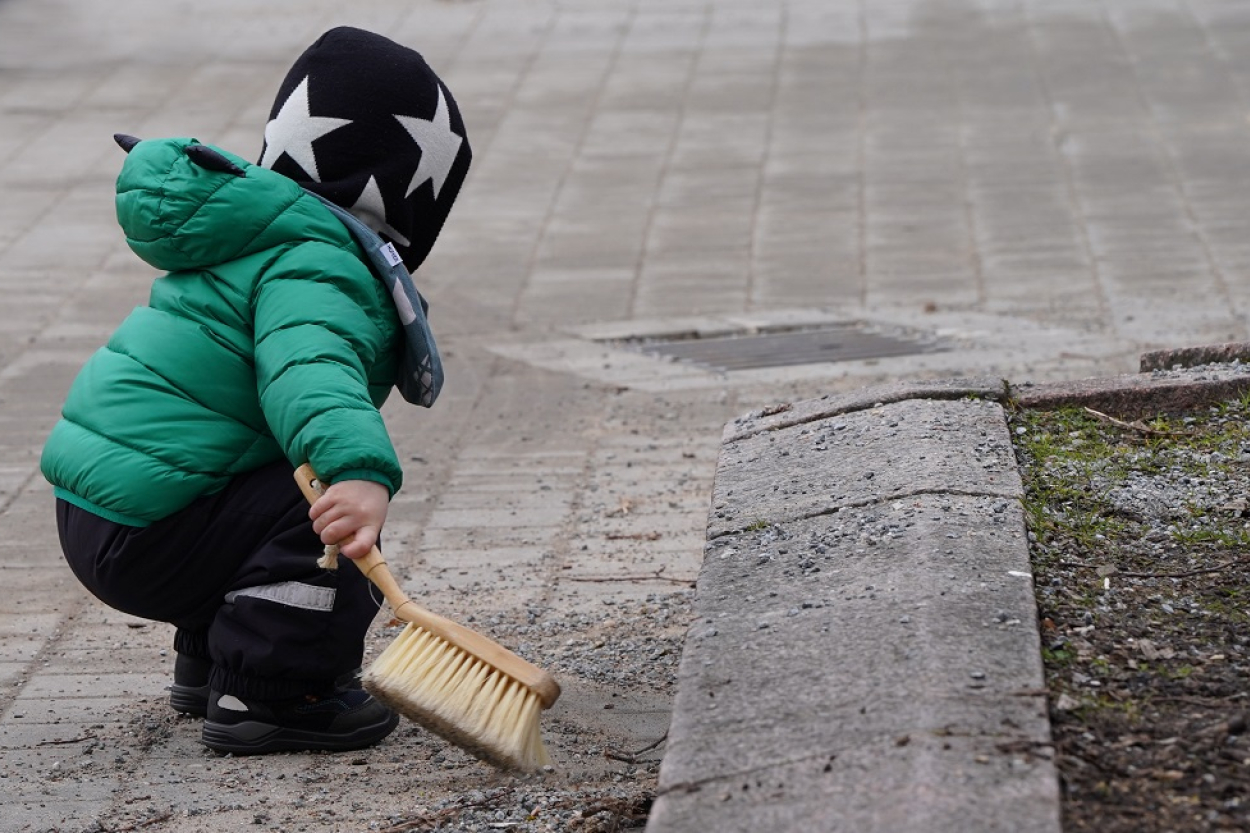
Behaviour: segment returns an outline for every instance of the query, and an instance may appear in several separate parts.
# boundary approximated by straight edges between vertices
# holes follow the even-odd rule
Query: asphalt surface
[[[409,555],[408,590],[436,599],[477,582],[481,616],[533,609],[571,621],[610,602],[642,605],[663,583],[578,581],[587,577],[704,574],[730,539],[766,531],[717,527],[713,480],[759,432],[735,439],[733,420],[750,411],[768,423],[785,407],[876,386],[970,378],[1040,383],[1131,373],[1145,350],[1246,340],[1250,284],[1249,10],[1238,2],[971,0],[731,2],[422,2],[217,4],[0,0],[0,526],[0,816],[11,830],[83,830],[110,824],[143,803],[170,809],[159,830],[225,830],[262,817],[231,764],[195,754],[192,728],[156,738],[127,722],[134,702],[158,703],[172,668],[167,632],[110,612],[85,595],[62,564],[38,453],[74,372],[146,292],[153,275],[126,250],[112,215],[112,183],[120,159],[111,134],[187,135],[256,156],[272,95],[291,60],[326,27],[344,22],[381,31],[422,51],[458,97],[476,157],[462,197],[420,278],[448,369],[448,388],[430,413],[388,405],[387,417],[410,475],[389,522],[389,541]],[[705,812],[686,798],[743,792],[738,773],[821,754],[833,775],[854,750],[828,750],[781,718],[757,742],[728,722],[722,733],[752,748],[682,747],[697,715],[715,735],[711,712],[689,709],[688,669],[714,641],[695,609],[652,827],[698,830]],[[821,363],[730,371],[671,360],[646,349],[664,337],[754,334],[851,322],[835,341],[862,343],[872,334],[913,345],[909,354],[842,360],[835,344]],[[773,824],[847,806],[841,829],[904,829],[886,810],[913,784],[940,795],[955,776],[903,754],[933,749],[911,739],[888,758],[909,763],[871,792],[847,782],[805,805],[786,792],[757,806]],[[897,676],[907,630],[943,608],[896,565],[894,592],[854,601],[829,626],[861,620],[904,630],[888,651],[873,640],[845,644],[860,668]],[[1032,674],[1024,630],[989,628],[973,656],[936,681],[982,683],[993,699]],[[1030,826],[1007,827],[987,802],[984,829],[1043,829],[1055,820],[1044,766],[977,765],[963,769],[993,771]],[[841,416],[851,432],[883,410],[904,425],[963,425],[993,405],[934,407],[924,395]],[[673,698],[657,690],[632,713],[595,724],[626,748],[641,748],[667,720]],[[1008,539],[1019,531],[1011,490],[984,480],[958,503]],[[362,829],[403,803],[385,781],[353,821],[308,815],[306,830]],[[921,471],[900,440],[846,471]],[[928,457],[974,458],[987,438],[954,429]],[[770,598],[726,583],[697,596],[748,610],[739,597]],[[329,783],[353,776],[352,761],[323,755],[314,768]],[[866,670],[844,702],[890,702]],[[792,646],[812,636],[805,663],[825,674],[820,629],[786,636]],[[562,720],[577,722],[601,692],[574,687]],[[943,830],[937,803],[910,805],[915,829]],[[89,768],[84,750],[107,736],[106,752],[131,763]],[[914,515],[907,534],[919,535],[942,506],[891,507]],[[774,615],[784,625],[791,607],[748,611],[747,626]],[[1043,731],[1034,706],[1019,718],[1022,733]],[[273,780],[264,797],[278,805],[291,791]],[[952,715],[917,707],[917,727]],[[758,464],[782,472],[773,442]],[[419,792],[435,782],[410,773],[404,787]],[[891,724],[864,722],[862,732],[892,732]],[[951,620],[983,614],[951,605]],[[969,726],[992,712],[967,708]]]

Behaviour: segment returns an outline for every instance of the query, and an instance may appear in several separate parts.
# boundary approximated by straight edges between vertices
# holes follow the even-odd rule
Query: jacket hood
[[[172,271],[209,267],[282,244],[307,239],[352,240],[340,222],[320,203],[288,178],[214,147],[217,156],[234,164],[234,171],[206,167],[188,154],[187,148],[201,144],[191,137],[140,141],[129,150],[117,181],[116,214],[129,246],[141,259],[159,270]]]

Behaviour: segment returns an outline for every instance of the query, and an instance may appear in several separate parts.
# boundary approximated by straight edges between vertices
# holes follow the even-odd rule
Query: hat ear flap
[[[141,140],[133,136],[126,134],[118,133],[113,135],[114,141],[128,154]]]

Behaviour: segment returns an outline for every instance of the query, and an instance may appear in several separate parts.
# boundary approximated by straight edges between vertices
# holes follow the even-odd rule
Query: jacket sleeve
[[[387,486],[393,495],[402,485],[402,470],[381,415],[370,396],[369,369],[383,358],[383,351],[395,349],[399,323],[382,286],[355,255],[327,243],[306,242],[286,250],[260,275],[253,299],[256,375],[260,402],[268,426],[294,466],[308,461],[327,482],[345,478],[373,480]]]

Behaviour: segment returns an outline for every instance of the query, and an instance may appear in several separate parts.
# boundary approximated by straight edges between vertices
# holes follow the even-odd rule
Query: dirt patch
[[[1051,412],[1021,411],[1010,416],[1023,478],[1057,766],[1061,777],[1063,828],[1069,833],[1232,831],[1250,829],[1250,695],[1250,594],[1245,577],[1250,566],[1250,402],[1244,399],[1193,412],[1131,423],[1079,408]]]
[[[60,823],[14,828],[45,833],[117,833],[141,830],[181,833],[235,829],[315,832],[506,831],[525,833],[576,831],[595,833],[643,829],[650,809],[667,731],[682,641],[689,622],[691,590],[680,590],[621,600],[589,601],[573,611],[531,607],[478,613],[472,626],[554,672],[564,688],[562,698],[543,718],[544,738],[557,764],[554,772],[525,776],[499,772],[407,721],[379,746],[350,753],[298,753],[248,757],[216,756],[199,743],[201,721],[173,713],[164,697],[124,698],[75,736],[39,745],[40,759],[30,777],[33,801],[45,802],[63,794],[111,794],[111,809],[89,821],[68,813]],[[398,633],[379,618],[367,639],[370,654],[380,652]]]

